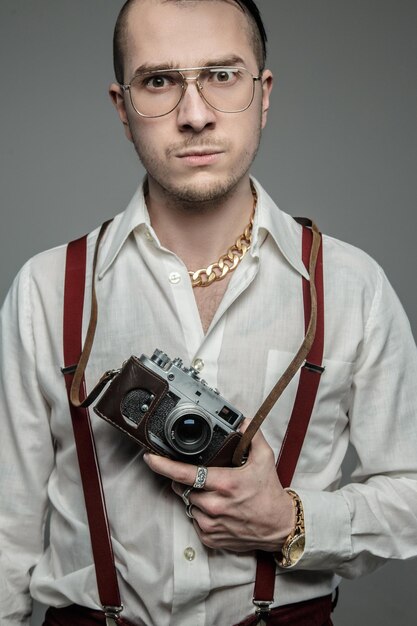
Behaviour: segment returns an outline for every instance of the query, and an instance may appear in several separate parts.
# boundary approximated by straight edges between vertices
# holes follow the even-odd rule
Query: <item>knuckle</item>
[[[208,514],[213,517],[219,517],[223,512],[223,506],[218,502],[213,501],[206,508]]]
[[[216,549],[216,543],[212,537],[210,535],[202,533],[200,537],[200,538],[202,542],[206,547],[214,549],[215,547]]]
[[[236,486],[237,482],[235,478],[231,477],[227,477],[229,478],[225,478],[219,483],[218,490],[219,494],[227,498],[231,496],[236,490]]]
[[[204,536],[208,536],[212,531],[213,529],[213,525],[210,519],[208,518],[201,518],[198,523],[201,530]]]

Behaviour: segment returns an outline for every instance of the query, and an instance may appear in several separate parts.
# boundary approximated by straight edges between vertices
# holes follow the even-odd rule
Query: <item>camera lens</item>
[[[181,452],[187,454],[194,454],[199,453],[205,449],[211,440],[211,428],[207,421],[201,416],[193,414],[188,414],[179,417],[173,425],[170,432],[171,438],[170,444]]]
[[[203,430],[201,421],[199,417],[194,415],[188,415],[179,420],[178,420],[175,426],[176,437],[186,444],[191,445],[198,443],[200,441],[202,434],[202,430]]]
[[[165,434],[168,441],[173,448],[182,454],[189,455],[197,454],[203,451],[209,444],[212,438],[212,426],[210,421],[203,411],[194,405],[184,404],[178,405],[170,415],[165,424]]]

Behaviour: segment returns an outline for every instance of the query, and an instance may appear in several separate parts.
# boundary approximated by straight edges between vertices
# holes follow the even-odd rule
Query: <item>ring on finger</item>
[[[203,489],[205,485],[207,478],[208,474],[208,470],[206,467],[202,466],[198,466],[197,469],[195,480],[194,485],[193,483],[193,488],[198,489]]]
[[[182,494],[181,497],[185,505],[188,506],[190,505],[189,496],[193,488],[194,487],[187,487]]]
[[[194,519],[195,519],[192,513],[193,504],[188,504],[186,507],[186,514],[189,518]]]

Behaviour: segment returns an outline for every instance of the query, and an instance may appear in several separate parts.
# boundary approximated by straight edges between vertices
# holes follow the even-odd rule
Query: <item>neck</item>
[[[188,269],[194,271],[215,261],[231,246],[239,235],[243,232],[250,220],[253,209],[253,198],[248,175],[226,194],[213,200],[201,202],[192,202],[181,200],[167,193],[151,179],[148,180],[148,190],[146,201],[152,225],[162,246],[174,252],[184,263]]]

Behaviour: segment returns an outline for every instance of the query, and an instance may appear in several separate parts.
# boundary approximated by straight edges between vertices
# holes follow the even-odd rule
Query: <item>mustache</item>
[[[203,139],[192,137],[190,137],[182,141],[172,144],[167,148],[166,153],[168,157],[182,152],[186,150],[195,149],[199,151],[223,151],[227,149],[229,145],[228,141],[213,138],[207,139]]]

